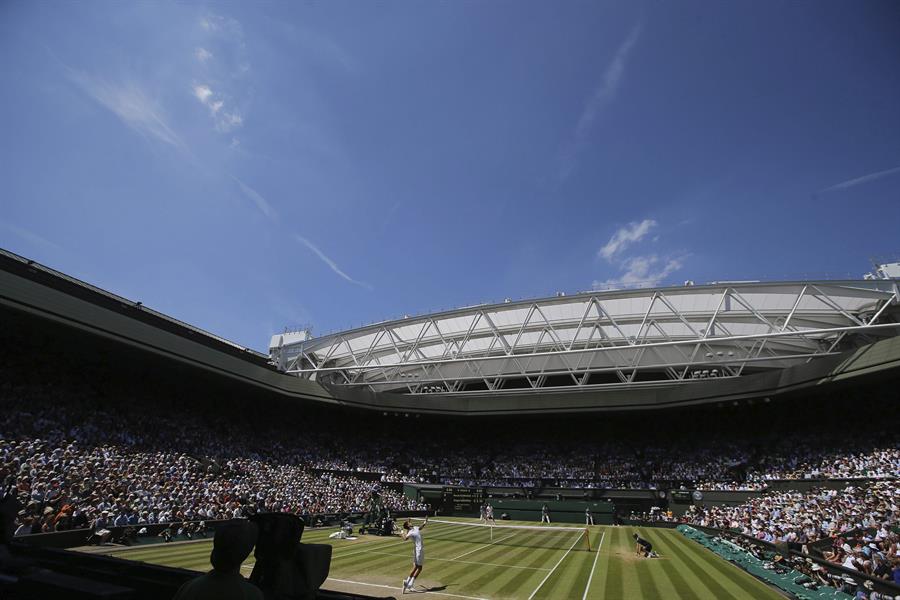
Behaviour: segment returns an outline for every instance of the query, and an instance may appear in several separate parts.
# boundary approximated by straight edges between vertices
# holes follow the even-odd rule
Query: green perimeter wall
[[[524,500],[495,498],[490,500],[493,507],[495,518],[499,519],[500,515],[507,513],[512,520],[535,521],[540,521],[542,515],[541,508],[545,504],[549,507],[551,522],[585,524],[585,509],[590,508],[595,524],[613,524],[614,503],[603,501],[592,502],[568,500],[560,501]]]

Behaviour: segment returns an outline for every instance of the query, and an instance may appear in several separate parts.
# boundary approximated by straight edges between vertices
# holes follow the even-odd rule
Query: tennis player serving
[[[424,549],[421,531],[424,529],[428,522],[428,518],[426,514],[425,520],[421,526],[412,526],[408,518],[404,523],[402,536],[403,540],[412,539],[414,543],[414,565],[409,577],[404,580],[403,585],[403,593],[413,589],[416,577],[421,573],[424,561]]]

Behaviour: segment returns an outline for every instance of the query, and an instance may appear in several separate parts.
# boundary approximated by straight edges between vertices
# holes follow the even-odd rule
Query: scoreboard
[[[452,487],[443,487],[441,496],[442,510],[447,512],[474,513],[478,512],[485,499],[484,488]]]

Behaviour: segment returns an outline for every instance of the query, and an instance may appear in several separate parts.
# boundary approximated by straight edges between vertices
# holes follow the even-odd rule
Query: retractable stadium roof
[[[722,282],[705,286],[589,293],[530,301],[483,305],[388,322],[314,339],[295,334],[276,335],[270,356],[262,355],[10,252],[0,251],[0,321],[12,326],[0,329],[0,339],[9,329],[43,331],[59,328],[60,338],[76,348],[95,347],[148,373],[181,365],[198,374],[240,384],[241,393],[261,392],[300,402],[309,407],[342,406],[398,415],[418,413],[472,417],[505,415],[583,413],[665,409],[769,400],[811,390],[821,393],[880,382],[896,382],[900,374],[900,327],[896,280],[818,281],[775,283]]]
[[[345,388],[368,388],[375,392],[460,394],[538,391],[547,387],[580,389],[619,388],[660,381],[689,383],[707,379],[736,378],[746,374],[782,369],[836,354],[857,344],[897,335],[898,281],[876,279],[872,280],[774,282],[722,282],[705,285],[583,293],[535,300],[482,305],[384,322],[316,338],[291,340],[276,335],[270,355],[281,370],[307,379]]]

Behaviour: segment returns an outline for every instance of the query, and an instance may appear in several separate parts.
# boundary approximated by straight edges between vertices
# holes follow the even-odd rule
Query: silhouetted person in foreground
[[[241,575],[240,568],[253,549],[258,537],[258,530],[255,524],[248,522],[233,522],[218,528],[215,533],[212,553],[209,559],[214,569],[204,575],[185,583],[178,591],[173,600],[263,600],[263,593]]]

